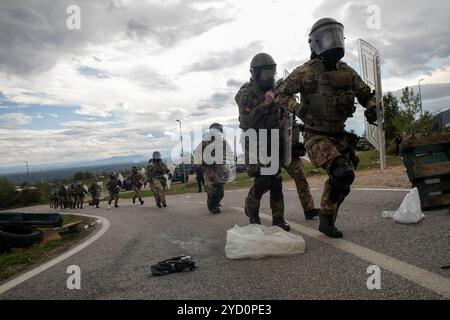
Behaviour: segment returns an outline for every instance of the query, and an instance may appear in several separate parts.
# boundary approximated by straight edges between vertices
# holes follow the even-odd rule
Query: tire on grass
[[[36,242],[40,242],[43,237],[42,231],[26,226],[11,225],[9,226],[0,226],[0,242],[4,244],[5,246],[15,248],[24,248],[32,246]]]

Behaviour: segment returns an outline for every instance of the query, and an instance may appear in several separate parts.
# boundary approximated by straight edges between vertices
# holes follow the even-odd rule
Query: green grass
[[[360,161],[357,171],[379,168],[379,153],[375,149],[370,151],[358,152],[358,154]],[[197,182],[192,178],[188,184],[173,184],[170,189],[165,192],[168,195],[173,195],[191,193],[195,193],[198,191]],[[239,173],[234,181],[225,185],[225,190],[232,190],[248,188],[252,185],[253,181],[246,173]],[[325,175],[326,171],[320,168],[316,168],[310,163],[306,161],[303,161],[305,173],[307,177]],[[387,167],[403,165],[401,158],[399,157],[388,155],[387,158]],[[133,196],[133,192],[120,192],[120,199],[131,199]],[[147,189],[141,191],[142,197],[149,197],[153,196],[152,192]],[[282,173],[283,181],[287,181],[292,179],[284,169],[282,169]],[[104,199],[107,200],[108,196]]]
[[[83,228],[79,228],[77,232],[63,234],[63,239],[51,241],[44,243],[38,243],[29,248],[13,248],[11,253],[6,253],[0,254],[0,281],[3,281],[36,265],[42,263],[59,254],[65,251],[74,244],[89,234],[92,230],[92,228],[87,230]],[[84,225],[90,223],[94,220],[85,216],[67,215],[62,215],[64,223],[65,224],[71,223],[77,221],[82,221]]]

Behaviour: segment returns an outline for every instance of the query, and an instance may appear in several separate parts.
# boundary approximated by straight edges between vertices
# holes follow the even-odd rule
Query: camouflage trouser
[[[293,157],[291,163],[284,167],[290,176],[294,179],[296,186],[298,195],[302,206],[304,211],[309,211],[314,209],[314,201],[310,191],[309,185],[304,172],[304,166],[300,158]]]
[[[156,203],[159,204],[166,205],[166,200],[164,192],[164,188],[160,180],[158,179],[152,179],[152,181],[150,183],[150,187],[155,199]]]
[[[84,193],[83,195],[79,195],[75,196],[75,206],[78,208],[83,208],[85,197]]]
[[[133,196],[133,200],[134,202],[137,197],[141,202],[142,199],[141,194],[141,190],[139,186],[133,186],[132,189],[134,193]]]
[[[217,173],[215,168],[211,166],[203,166],[206,180],[207,204],[208,208],[210,211],[219,207],[220,203],[224,196],[224,183],[219,182],[218,179]]]
[[[331,181],[330,166],[336,158],[344,156],[350,164],[350,157],[349,153],[350,143],[346,136],[331,137],[320,135],[310,134],[306,133],[305,136],[305,144],[308,151],[309,158],[314,166],[323,168],[327,171],[329,178],[325,183],[324,189],[321,201],[321,209],[324,214],[333,215],[336,219],[339,207],[343,201],[337,203],[331,199],[331,194],[332,190]]]
[[[272,212],[273,218],[279,218],[284,217],[284,198],[282,190],[282,178],[280,174],[269,176],[263,176],[261,175],[254,178],[254,182],[251,188],[245,201],[245,210],[246,214],[250,217],[255,217],[259,216],[260,203],[263,195],[269,191],[270,193],[270,205]]]
[[[91,193],[92,203],[92,205],[98,205],[100,202],[100,194],[95,193]]]
[[[68,207],[73,208],[71,209],[76,208],[76,196],[73,194],[68,197]]]
[[[118,204],[119,197],[119,193],[118,192],[114,192],[110,191],[109,194],[109,204],[110,206],[112,202],[114,199],[114,205],[117,206]]]

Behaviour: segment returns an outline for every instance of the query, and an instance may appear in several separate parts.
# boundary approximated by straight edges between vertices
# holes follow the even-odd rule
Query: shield
[[[221,183],[228,183],[234,181],[236,178],[236,165],[234,161],[231,163],[227,161],[225,164],[221,165],[216,165],[216,172],[218,177],[218,181]]]
[[[359,61],[360,59],[361,76],[365,83],[373,90],[375,90],[376,95],[377,113],[377,122],[378,126],[370,125],[366,120],[365,123],[366,139],[380,152],[380,164],[381,170],[385,170],[386,158],[385,142],[384,121],[384,111],[382,103],[381,69],[380,64],[380,55],[377,49],[365,41],[360,39],[358,41]]]
[[[169,160],[165,160],[164,162],[171,173],[172,177],[173,175],[175,170],[175,166],[173,162]],[[169,179],[169,175],[167,174],[165,174],[163,175],[166,181],[166,185],[167,189],[170,189],[171,185],[171,179]]]

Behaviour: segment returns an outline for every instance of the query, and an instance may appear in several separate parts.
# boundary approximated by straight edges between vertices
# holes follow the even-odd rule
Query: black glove
[[[252,177],[256,177],[260,176],[261,172],[261,170],[259,166],[255,165],[249,165],[246,167],[246,171],[248,175],[248,176]]]
[[[377,114],[376,107],[371,107],[367,109],[366,109],[364,113],[367,120],[369,124],[371,124],[376,125],[377,119]]]
[[[299,158],[297,157],[302,157],[306,155],[306,149],[304,144],[300,142],[297,142],[292,145],[292,154],[293,156]]]

